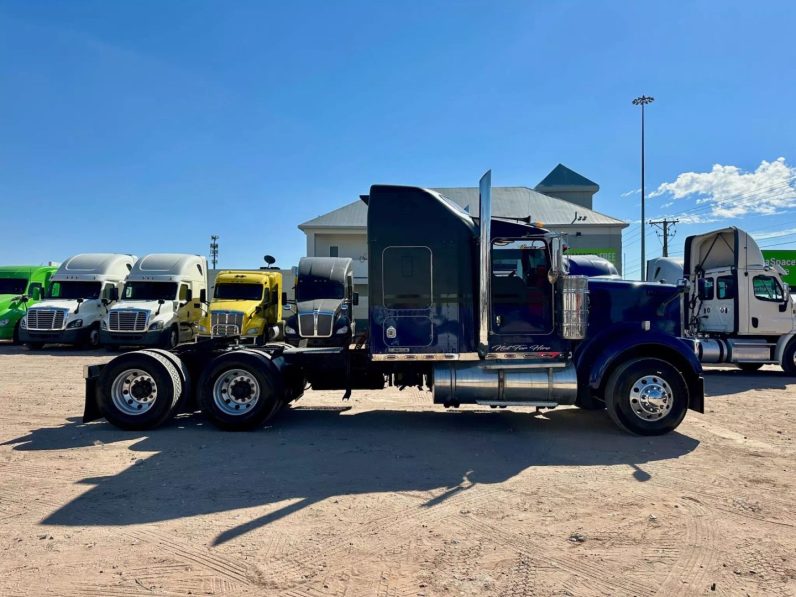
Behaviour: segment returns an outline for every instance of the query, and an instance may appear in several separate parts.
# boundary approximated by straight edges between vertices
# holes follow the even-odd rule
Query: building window
[[[337,246],[330,246],[329,249],[329,257],[335,257],[335,258],[339,256],[339,247]]]

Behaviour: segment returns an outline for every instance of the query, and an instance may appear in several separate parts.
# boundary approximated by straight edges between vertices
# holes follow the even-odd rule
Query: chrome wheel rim
[[[218,376],[213,387],[213,399],[217,408],[226,415],[239,416],[250,412],[260,399],[260,385],[256,378],[249,372],[238,369],[232,369]]]
[[[133,416],[141,415],[149,411],[157,401],[158,389],[157,384],[151,375],[139,369],[128,369],[119,374],[114,381],[111,388],[111,396],[114,406],[122,413]]]
[[[647,375],[640,378],[633,383],[629,395],[629,400],[631,408],[635,415],[644,421],[657,421],[665,417],[671,412],[673,401],[673,392],[671,386],[661,377],[657,375]]]

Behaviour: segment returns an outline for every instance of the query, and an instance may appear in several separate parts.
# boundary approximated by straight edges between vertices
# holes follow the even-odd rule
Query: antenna
[[[210,259],[212,263],[212,268],[216,269],[218,258],[219,248],[218,239],[220,238],[219,235],[211,235],[210,250]]]

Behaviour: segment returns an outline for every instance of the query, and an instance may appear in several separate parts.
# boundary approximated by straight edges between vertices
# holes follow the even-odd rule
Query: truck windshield
[[[61,282],[51,282],[47,293],[48,298],[68,299],[86,299],[90,300],[100,298],[101,289],[102,285],[101,282],[79,281],[65,281]]]
[[[215,285],[214,298],[225,300],[261,300],[263,293],[263,286],[259,284],[245,283],[220,283]]]
[[[176,300],[177,292],[177,282],[171,282],[131,281],[125,284],[122,298],[125,300]]]
[[[4,278],[0,280],[0,295],[4,294],[19,295],[24,294],[27,284],[27,280],[23,278]]]
[[[296,285],[296,300],[300,302],[322,299],[333,299],[342,300],[344,297],[344,289],[342,284],[325,278],[306,277],[302,277]]]

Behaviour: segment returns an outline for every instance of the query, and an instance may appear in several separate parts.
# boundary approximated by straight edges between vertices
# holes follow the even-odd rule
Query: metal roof
[[[525,218],[530,215],[532,221],[541,221],[544,227],[574,225],[576,216],[586,218],[578,222],[578,226],[605,225],[627,227],[627,223],[590,209],[553,197],[538,192],[526,187],[492,187],[493,217],[512,218]],[[300,224],[299,229],[304,230],[314,228],[366,228],[367,220],[367,205],[359,200]],[[474,217],[478,217],[479,201],[479,189],[475,187],[432,188],[459,205]]]

